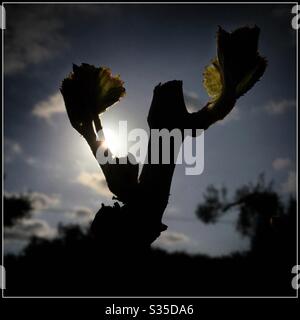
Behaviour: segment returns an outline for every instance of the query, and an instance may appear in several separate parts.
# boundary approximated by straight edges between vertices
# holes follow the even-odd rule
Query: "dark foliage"
[[[292,276],[291,272],[292,266],[296,264],[296,201],[291,199],[288,207],[282,215],[262,223],[254,229],[251,251],[244,254],[238,254],[226,257],[214,258],[203,255],[197,255],[191,256],[184,253],[177,253],[169,254],[163,251],[151,249],[136,253],[129,248],[116,249],[112,251],[101,249],[88,233],[77,225],[60,227],[58,237],[52,240],[33,238],[22,254],[18,256],[10,255],[5,256],[5,265],[7,272],[7,286],[6,295],[43,296],[139,296],[143,295],[160,296],[166,295],[205,296],[259,295],[278,296],[295,295],[291,285]],[[244,208],[251,211],[252,206],[260,211],[260,202],[269,201],[268,194],[261,194],[259,198],[253,197],[251,201],[243,203]],[[271,208],[274,212],[281,211],[280,201],[274,201],[279,205]],[[266,213],[267,218],[272,214]]]
[[[4,199],[4,226],[11,226],[15,224],[21,220],[22,219],[31,217],[30,216],[32,207],[30,199],[25,196],[11,195],[9,196],[5,196]]]

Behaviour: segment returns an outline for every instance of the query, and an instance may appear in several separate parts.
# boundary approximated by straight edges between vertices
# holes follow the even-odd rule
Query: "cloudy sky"
[[[226,120],[213,126],[205,134],[205,169],[201,176],[185,176],[183,165],[177,167],[174,177],[169,205],[164,222],[170,227],[155,244],[170,250],[183,250],[219,255],[248,249],[248,239],[242,237],[235,231],[234,222],[237,214],[233,212],[216,225],[204,225],[195,217],[195,209],[208,185],[227,186],[230,193],[243,184],[256,181],[259,174],[264,172],[267,180],[273,180],[275,188],[284,198],[295,193],[296,139],[296,33],[291,27],[291,5],[20,5],[6,4],[6,19],[7,27],[4,33],[4,101],[5,191],[10,194],[30,193],[34,204],[34,216],[17,230],[8,230],[5,250],[15,250],[32,234],[48,237],[55,235],[57,223],[89,223],[102,203],[112,203],[111,196],[99,167],[82,137],[70,126],[59,90],[62,79],[71,71],[72,63],[79,64],[83,62],[111,68],[113,73],[119,73],[125,82],[127,96],[118,104],[103,115],[103,126],[116,131],[118,120],[127,120],[129,128],[146,128],[146,118],[154,86],[161,82],[175,79],[183,80],[186,100],[189,109],[197,110],[209,100],[202,86],[202,71],[215,55],[215,37],[218,24],[229,31],[241,26],[257,24],[261,29],[260,53],[267,57],[269,64],[265,75],[252,91],[238,101],[236,108]]]

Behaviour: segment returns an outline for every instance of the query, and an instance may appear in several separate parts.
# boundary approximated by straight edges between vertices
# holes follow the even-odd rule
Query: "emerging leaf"
[[[260,56],[258,52],[258,48],[259,28],[255,26],[254,28],[246,27],[238,29],[231,33],[227,32],[220,27],[217,36],[217,56],[212,62],[212,64],[206,67],[203,76],[204,74],[203,84],[208,94],[211,98],[211,103],[215,103],[222,99],[222,96],[228,93],[233,94],[236,99],[250,90],[263,74],[267,65],[266,59]]]
[[[73,72],[68,77],[63,80],[61,88],[61,92],[64,98],[65,103],[68,116],[72,125],[76,130],[80,131],[80,128],[84,122],[91,121],[97,119],[98,115],[117,102],[125,95],[125,89],[123,86],[124,83],[119,76],[112,76],[110,69],[105,67],[100,67],[98,68],[88,64],[83,63],[81,66],[73,65]]]
[[[223,86],[222,79],[218,63],[216,58],[212,63],[212,64],[207,66],[204,71],[203,76],[204,74],[203,84],[208,94],[211,98],[211,101],[215,101],[219,99],[221,95],[223,90]]]

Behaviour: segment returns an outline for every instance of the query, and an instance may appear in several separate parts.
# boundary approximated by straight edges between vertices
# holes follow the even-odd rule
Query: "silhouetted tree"
[[[255,185],[250,183],[237,189],[231,201],[226,198],[226,189],[219,190],[213,186],[209,186],[204,194],[204,201],[197,206],[196,213],[197,217],[205,223],[216,223],[233,208],[237,209],[239,213],[236,223],[236,228],[242,235],[251,237],[251,245],[253,251],[263,251],[267,253],[274,247],[275,243],[274,241],[281,237],[280,241],[285,242],[285,239],[288,234],[286,228],[288,223],[289,231],[294,238],[295,234],[292,229],[296,224],[295,214],[296,210],[295,203],[295,199],[291,197],[287,206],[285,206],[277,192],[273,190],[272,183],[266,184],[264,177],[262,174]],[[290,240],[289,248],[295,244]]]
[[[7,227],[13,226],[15,224],[19,222],[23,219],[29,218],[31,216],[32,204],[28,196],[24,195],[4,195],[4,226]]]

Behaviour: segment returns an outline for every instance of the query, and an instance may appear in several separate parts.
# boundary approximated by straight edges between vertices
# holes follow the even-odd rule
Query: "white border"
[[[14,299],[18,298],[27,299],[35,298],[40,299],[50,298],[59,299],[69,298],[76,299],[121,299],[133,299],[131,298],[145,299],[149,298],[156,299],[219,299],[233,299],[231,298],[240,299],[298,299],[298,290],[296,290],[296,296],[181,296],[105,296],[4,296],[4,290],[2,290],[2,299]],[[235,4],[239,5],[244,4],[284,4],[286,5],[291,4],[298,5],[298,2],[2,2],[2,5],[11,4],[75,4],[79,5],[94,4],[128,5],[135,4],[141,5],[150,4],[154,5],[175,4],[185,5],[190,4],[198,5],[207,4],[211,5],[218,4]],[[298,266],[298,185],[298,30],[296,30],[296,110],[296,201],[297,214],[296,223],[296,260]],[[4,34],[5,30],[2,30],[2,176],[4,173],[4,126]],[[2,265],[4,265],[4,214],[2,214]],[[3,209],[4,183],[4,179],[2,179],[2,213],[4,212]],[[292,278],[292,272],[291,274],[291,280]]]

